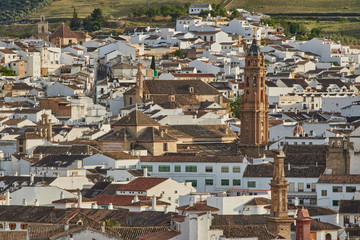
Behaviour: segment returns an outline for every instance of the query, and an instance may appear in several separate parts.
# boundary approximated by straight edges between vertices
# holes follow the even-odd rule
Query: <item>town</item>
[[[0,239],[43,239],[72,240],[84,239],[163,240],[268,240],[273,239],[314,240],[360,240],[360,47],[320,37],[300,41],[294,36],[286,36],[281,25],[272,26],[263,20],[271,17],[264,14],[238,9],[235,18],[206,15],[212,8],[212,4],[190,4],[187,16],[177,17],[175,28],[141,26],[127,27],[122,35],[99,35],[93,38],[84,30],[73,30],[63,22],[51,33],[45,13],[37,22],[37,34],[25,39],[7,38],[0,41]]]

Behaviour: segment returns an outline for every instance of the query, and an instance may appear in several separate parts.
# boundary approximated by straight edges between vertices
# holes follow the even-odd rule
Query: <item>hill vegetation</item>
[[[33,12],[43,8],[52,2],[52,0],[1,0],[0,3],[0,21],[4,21],[17,20],[25,17]]]

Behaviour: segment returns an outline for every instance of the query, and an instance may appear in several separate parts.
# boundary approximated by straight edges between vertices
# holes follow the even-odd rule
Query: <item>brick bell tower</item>
[[[268,131],[269,127],[268,118],[268,100],[265,89],[265,79],[266,71],[264,54],[261,52],[256,40],[255,35],[253,41],[245,56],[244,91],[242,98],[241,109],[241,132],[240,139],[241,145],[251,148],[256,149],[257,154],[262,154],[260,149],[268,144]],[[244,149],[247,155],[255,155],[247,151],[251,149]]]
[[[271,189],[271,205],[270,216],[266,218],[268,231],[275,235],[284,237],[286,239],[291,239],[291,224],[294,219],[288,216],[288,210],[287,191],[288,183],[285,177],[284,168],[284,164],[285,154],[281,149],[277,149],[273,151],[274,157],[273,174],[273,178],[270,183]]]

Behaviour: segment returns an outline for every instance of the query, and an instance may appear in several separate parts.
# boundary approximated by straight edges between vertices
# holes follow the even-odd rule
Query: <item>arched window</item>
[[[332,238],[331,234],[327,233],[329,234],[326,234],[325,239],[326,240],[332,240]]]
[[[43,25],[42,28],[42,33],[45,33],[45,29]]]

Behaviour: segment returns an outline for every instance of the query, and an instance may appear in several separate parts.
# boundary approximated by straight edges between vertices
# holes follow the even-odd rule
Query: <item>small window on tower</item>
[[[249,77],[247,77],[246,80],[246,86],[249,87]]]
[[[255,87],[257,84],[257,79],[255,75],[253,78],[253,86]]]

